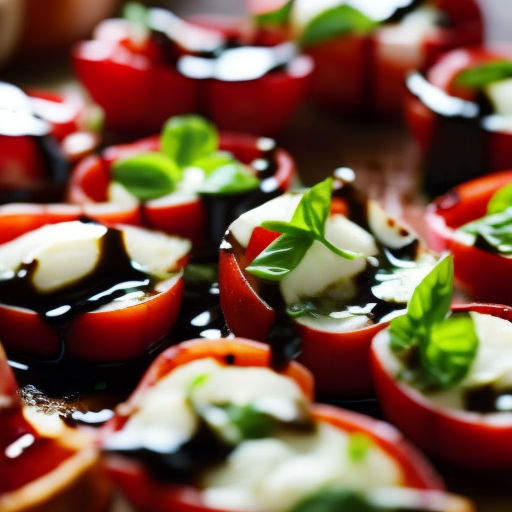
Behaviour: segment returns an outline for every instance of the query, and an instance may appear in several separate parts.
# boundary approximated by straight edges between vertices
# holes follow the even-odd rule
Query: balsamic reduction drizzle
[[[433,196],[439,195],[459,184],[483,174],[487,171],[488,151],[485,134],[482,124],[483,117],[489,114],[492,109],[488,101],[483,94],[478,95],[476,101],[470,101],[451,96],[430,83],[418,72],[414,72],[407,77],[406,84],[411,94],[415,96],[435,114],[435,122],[432,133],[432,141],[423,166],[423,186],[426,192]]]
[[[512,412],[512,388],[498,389],[491,384],[486,384],[474,388],[468,389],[464,394],[464,402],[465,410],[477,412],[482,414],[500,412]]]

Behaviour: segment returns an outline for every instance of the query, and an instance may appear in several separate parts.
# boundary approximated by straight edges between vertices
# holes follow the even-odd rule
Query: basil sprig
[[[457,74],[454,80],[454,84],[467,87],[476,88],[482,88],[491,83],[510,78],[512,78],[512,61],[495,61],[468,68],[461,71]]]
[[[290,222],[276,221],[266,221],[262,223],[263,227],[282,234],[256,257],[246,269],[250,273],[263,279],[278,281],[297,267],[315,240],[319,241],[335,254],[350,260],[360,257],[366,257],[364,253],[339,249],[329,242],[324,236],[325,224],[330,212],[332,188],[332,178],[328,178],[307,191],[301,199],[292,217]]]
[[[512,254],[512,184],[503,187],[496,192],[491,198],[487,206],[487,215],[481,218],[461,226],[460,230],[475,236],[477,240],[480,240],[480,244],[501,254],[508,255]]]
[[[112,179],[122,185],[131,193],[143,201],[160,197],[175,191],[178,183],[182,180],[186,167],[196,167],[202,169],[205,175],[205,181],[198,187],[197,192],[211,195],[244,193],[257,188],[260,183],[258,177],[230,154],[219,150],[219,133],[215,126],[201,116],[191,115],[173,116],[164,124],[160,139],[161,150],[143,153],[114,162],[111,169]]]
[[[471,317],[467,314],[460,314],[449,316],[453,289],[453,256],[447,256],[440,261],[416,288],[408,305],[406,314],[393,319],[390,324],[390,349],[414,371],[414,382],[418,387],[428,390],[447,389],[459,383],[467,374],[477,352],[478,340]]]
[[[387,510],[370,503],[364,495],[356,491],[347,489],[332,487],[327,487],[307,496],[293,507],[289,512],[384,512]],[[389,508],[387,512],[392,512]]]
[[[350,32],[354,32],[360,34],[367,34],[376,28],[378,22],[372,19],[353,7],[347,4],[342,4],[331,8],[327,9],[316,16],[309,22],[299,39],[299,44],[303,47],[309,47]]]
[[[259,25],[264,26],[280,26],[285,25],[288,23],[293,5],[293,0],[289,0],[280,7],[272,11],[261,13],[255,16],[255,20]]]

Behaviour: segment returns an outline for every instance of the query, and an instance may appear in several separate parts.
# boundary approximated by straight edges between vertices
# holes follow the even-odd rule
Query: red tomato
[[[292,62],[289,71],[269,73],[255,80],[230,82],[211,79],[198,79],[186,77],[177,71],[174,64],[149,48],[147,43],[138,48],[127,40],[127,29],[122,20],[108,20],[100,25],[96,32],[96,39],[83,42],[75,46],[72,52],[72,61],[76,75],[94,100],[105,112],[107,128],[115,131],[147,134],[156,132],[170,116],[187,113],[199,113],[210,117],[220,129],[241,131],[265,135],[274,135],[283,127],[305,94],[312,66],[308,57],[299,57]],[[224,20],[213,16],[198,20],[197,24],[226,36],[235,34],[245,44],[244,24],[238,20],[227,26]],[[183,49],[174,48],[177,53],[183,53]]]
[[[13,373],[9,366],[3,349],[0,344],[0,422],[2,426],[0,434],[0,511],[26,511],[75,510],[79,512],[100,512],[105,510],[111,499],[111,485],[107,480],[100,462],[98,450],[93,447],[93,439],[84,433],[68,427],[56,417],[51,436],[44,433],[44,428],[48,429],[48,419],[43,414],[26,416],[17,394],[18,387]]]
[[[156,151],[160,149],[160,136],[151,136],[129,144],[123,144],[105,149],[102,156],[89,157],[79,163],[71,175],[67,197],[70,202],[86,206],[95,204],[98,208],[102,202],[104,208],[108,204],[112,209],[121,208],[113,203],[107,203],[107,192],[110,181],[110,166],[115,160],[128,157],[146,151]],[[196,244],[200,244],[208,237],[207,228],[207,213],[205,204],[199,198],[178,202],[172,199],[166,202],[159,199],[148,201],[140,205],[139,216],[147,226],[168,233],[188,238]],[[262,156],[263,152],[257,147],[258,137],[238,133],[220,132],[220,150],[230,151],[241,163],[248,164]],[[284,191],[288,189],[295,171],[295,165],[290,155],[279,147],[275,156],[277,167],[274,177],[279,188]],[[234,219],[226,219],[228,224]]]
[[[397,39],[388,31],[392,24],[384,24],[367,36],[354,34],[340,36],[306,48],[306,53],[312,56],[315,64],[312,79],[311,94],[314,100],[330,110],[334,109],[344,114],[376,114],[380,116],[399,116],[402,111],[402,102],[406,94],[403,78],[409,69],[423,69],[431,64],[443,53],[455,47],[483,43],[483,20],[478,4],[475,0],[435,0],[434,7],[445,13],[451,25],[432,31],[419,42],[417,49],[413,49],[413,41],[403,41],[403,36]],[[277,9],[285,2],[268,0],[246,0],[249,12],[260,14]],[[290,27],[282,27],[284,36],[289,35]]]
[[[458,411],[442,408],[432,402],[418,390],[400,381],[385,368],[374,340],[372,347],[372,370],[379,402],[387,419],[399,428],[404,434],[429,455],[463,467],[483,469],[502,469],[512,467],[512,422],[507,414],[503,419],[496,419],[484,414]],[[509,307],[493,304],[471,304],[454,307],[458,311],[474,311],[512,320],[512,312]]]
[[[121,429],[131,413],[137,409],[137,405],[147,389],[179,365],[204,357],[213,357],[225,363],[225,356],[235,356],[234,364],[245,366],[267,366],[270,356],[268,346],[243,339],[193,340],[170,348],[156,359],[128,401],[119,407],[117,415],[102,428],[101,436],[103,440],[113,432]],[[325,405],[312,405],[315,418],[348,432],[362,432],[367,435],[385,451],[402,467],[406,480],[404,486],[420,489],[443,489],[443,484],[440,478],[422,455],[418,452],[391,426],[385,423],[360,414]],[[160,483],[153,479],[141,463],[135,460],[109,454],[106,458],[107,469],[114,482],[119,486],[138,510],[151,510],[155,512],[183,511],[192,512],[205,512],[212,510],[203,504],[200,493],[196,488],[184,485]],[[285,373],[297,381],[308,397],[312,397],[312,380],[307,370],[297,363],[292,363]]]
[[[450,51],[441,57],[436,63],[426,70],[426,79],[432,84],[448,94],[465,99],[474,99],[474,91],[454,84],[455,77],[465,69],[498,60],[512,60],[512,49],[505,46],[475,46]],[[438,127],[438,116],[418,98],[410,94],[406,98],[404,104],[404,113],[406,122],[418,143],[424,158],[428,158],[435,149],[433,143],[435,131]],[[492,172],[512,167],[512,134],[504,131],[493,131],[481,129],[481,143],[484,151],[482,166],[482,172]],[[457,149],[457,139],[453,135],[453,144],[457,151],[462,150],[459,143]]]
[[[454,257],[455,278],[458,284],[469,294],[478,299],[507,304],[512,304],[512,294],[507,283],[512,274],[512,259],[483,250],[463,243],[455,239],[455,230],[465,224],[485,215],[488,202],[493,194],[505,185],[512,182],[512,171],[502,171],[474,179],[456,187],[451,191],[438,198],[428,206],[425,218],[427,227],[427,241],[430,247],[437,251],[450,251]]]
[[[186,263],[186,257],[181,261],[177,261],[176,276],[159,282],[152,293],[140,300],[118,305],[112,303],[109,308],[78,314],[62,333],[60,327],[50,325],[35,310],[9,305],[7,296],[4,303],[0,303],[0,338],[7,349],[49,358],[58,355],[63,342],[66,357],[77,360],[99,362],[110,362],[131,360],[141,355],[167,334],[177,318],[184,292],[184,281],[180,271]],[[44,215],[33,219],[26,217],[30,221],[22,226],[30,231],[48,223],[76,220],[78,215],[65,218],[60,214],[57,221]],[[3,232],[2,220],[0,215],[0,223]]]

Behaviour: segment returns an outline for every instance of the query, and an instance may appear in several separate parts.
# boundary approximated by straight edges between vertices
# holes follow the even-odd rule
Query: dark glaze
[[[244,213],[282,194],[284,191],[274,179],[273,177],[278,167],[277,156],[277,145],[272,140],[264,138],[257,142],[259,153],[257,157],[248,165],[254,169],[261,181],[259,188],[242,194],[203,194],[201,198],[206,210],[207,225],[206,230],[206,237],[200,247],[194,248],[194,257],[196,262],[203,263],[217,261],[219,246],[228,226],[237,218]]]
[[[54,469],[63,461],[73,455],[73,450],[65,447],[52,438],[43,437],[25,420],[20,408],[15,405],[0,411],[0,421],[1,425],[0,434],[0,495],[19,489],[38,478],[42,477]],[[17,454],[5,449],[25,438],[30,440],[22,444],[26,447],[20,450]]]
[[[363,307],[370,303],[377,303],[368,316],[373,322],[377,323],[385,316],[394,311],[405,308],[405,304],[390,303],[382,300],[373,295],[371,288],[378,283],[376,276],[377,272],[390,272],[414,260],[418,253],[420,241],[416,240],[398,250],[393,250],[382,245],[376,240],[379,250],[377,267],[368,263],[365,270],[357,276],[358,292],[356,296],[351,299],[349,304],[343,304],[314,299],[307,300],[318,314],[327,314],[335,310],[341,310],[348,306],[358,306]],[[279,283],[265,281],[246,274],[248,281],[267,304],[274,309],[276,316],[275,321],[268,334],[268,341],[272,349],[272,366],[278,370],[284,369],[290,361],[298,356],[301,351],[301,342],[295,322],[287,312],[287,308],[279,289]],[[367,231],[371,232],[368,222],[366,198],[353,186],[340,180],[335,180],[334,184],[333,197],[344,200],[348,208],[347,217]],[[221,250],[232,251],[240,263],[243,253],[243,249],[229,231],[225,237],[226,243]],[[402,235],[406,236],[410,234],[404,230]]]
[[[502,389],[496,389],[491,383],[473,388],[467,390],[464,394],[464,405],[466,410],[487,414],[485,413],[506,412],[512,412],[512,389],[508,388]],[[506,402],[502,399],[507,396]]]
[[[492,112],[492,108],[483,94],[479,94],[474,102],[465,101],[463,105],[458,98],[448,96],[431,84],[419,73],[412,73],[407,79],[406,83],[410,92],[426,105],[435,115],[435,122],[433,128],[431,145],[423,165],[423,186],[427,193],[433,196],[439,195],[459,184],[483,174],[487,171],[488,151],[485,134],[482,125],[482,118]],[[446,99],[446,105],[430,101],[431,93],[436,90]],[[468,111],[467,106],[472,106],[472,112]]]

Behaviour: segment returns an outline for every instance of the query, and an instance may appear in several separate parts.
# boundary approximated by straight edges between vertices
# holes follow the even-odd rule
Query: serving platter
[[[334,169],[341,167],[350,167],[356,172],[356,186],[365,191],[369,198],[379,201],[392,215],[404,218],[421,237],[425,235],[424,213],[429,198],[422,188],[422,163],[419,149],[411,135],[400,121],[381,121],[345,120],[312,104],[303,104],[284,130],[275,137],[278,144],[290,152],[296,160],[298,175],[297,185],[312,186],[331,174]],[[509,483],[512,472],[486,473],[474,471],[466,471],[433,461],[446,481],[449,490],[468,496],[473,499],[479,512],[509,512],[512,508],[512,488]],[[8,70],[2,78],[22,86],[33,86],[64,90],[71,90],[83,94],[72,74],[67,61],[63,60],[36,71],[22,68]],[[379,417],[381,413],[374,397],[362,397],[348,400],[333,400],[336,404]],[[114,501],[112,512],[132,512],[130,506],[120,497]],[[462,292],[458,291],[458,297],[465,298]]]

